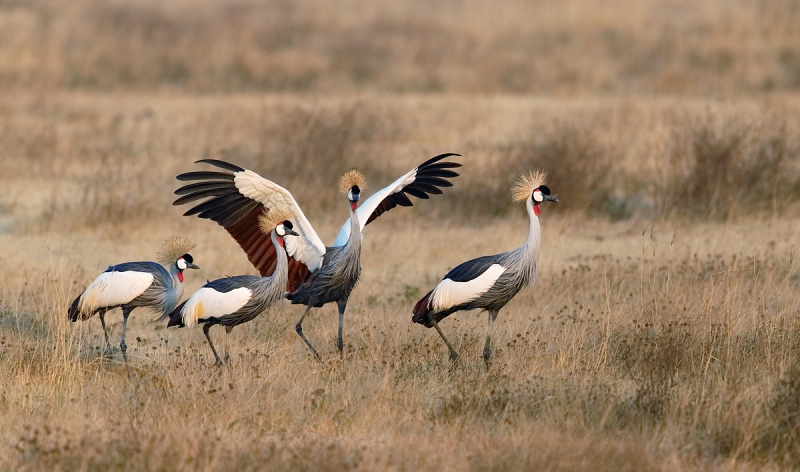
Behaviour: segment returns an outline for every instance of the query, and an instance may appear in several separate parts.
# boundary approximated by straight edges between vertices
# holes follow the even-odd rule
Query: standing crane
[[[291,211],[280,209],[273,209],[266,215],[262,215],[259,220],[260,231],[270,236],[276,255],[276,267],[271,276],[267,277],[242,275],[218,279],[207,283],[187,300],[171,312],[162,316],[158,321],[169,318],[168,326],[189,327],[199,324],[204,324],[203,331],[215,357],[217,366],[223,364],[209,336],[209,327],[218,324],[226,328],[226,349],[225,360],[229,362],[227,336],[235,326],[250,321],[268,308],[278,303],[284,298],[288,267],[286,248],[290,245],[286,235],[299,236],[288,219],[292,216]]]
[[[500,310],[525,286],[535,283],[538,272],[538,264],[541,230],[539,219],[540,211],[540,204],[546,201],[559,202],[557,198],[551,196],[549,188],[544,185],[545,175],[544,171],[534,171],[519,178],[511,191],[514,202],[524,201],[529,216],[530,226],[528,238],[522,246],[512,251],[481,257],[462,263],[446,274],[436,287],[414,305],[412,321],[428,327],[434,327],[447,346],[450,352],[450,360],[456,361],[458,354],[439,327],[438,322],[454,312],[478,309],[487,310],[489,326],[483,353],[484,360],[488,370],[490,364],[492,328]]]
[[[183,271],[187,269],[199,269],[188,252],[196,246],[186,238],[172,237],[164,241],[159,249],[158,258],[159,263],[149,261],[124,263],[111,266],[97,277],[73,302],[68,310],[69,319],[73,322],[90,319],[95,313],[99,315],[105,337],[107,355],[111,352],[105,321],[105,314],[113,308],[122,307],[123,323],[120,346],[125,362],[127,359],[125,338],[128,317],[136,307],[147,307],[160,314],[170,313],[180,301],[184,290],[184,278]]]
[[[332,247],[325,247],[289,191],[254,172],[224,161],[206,158],[196,162],[210,164],[229,172],[204,171],[184,173],[176,177],[182,181],[200,181],[180,187],[175,193],[183,196],[174,201],[176,205],[207,199],[186,212],[185,216],[195,215],[215,221],[226,229],[246,253],[250,262],[265,276],[272,273],[276,264],[276,251],[258,231],[257,218],[262,211],[277,205],[285,205],[295,214],[291,220],[300,236],[287,242],[286,248],[289,257],[287,295],[293,304],[303,304],[307,307],[296,324],[296,331],[314,355],[319,359],[318,353],[302,333],[302,322],[310,309],[333,301],[338,304],[339,318],[337,348],[343,358],[343,318],[348,298],[360,275],[360,248],[363,228],[381,215],[397,206],[413,206],[410,196],[428,200],[430,194],[442,194],[441,188],[453,186],[448,179],[459,175],[451,170],[462,165],[442,159],[457,155],[450,153],[436,156],[424,162],[374,194],[359,206],[361,189],[365,181],[360,173],[348,172],[340,181],[339,189],[348,195],[350,218],[343,225]]]

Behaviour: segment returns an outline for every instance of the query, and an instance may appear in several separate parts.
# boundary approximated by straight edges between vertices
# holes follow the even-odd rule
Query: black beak
[[[299,233],[298,233],[292,229],[288,229],[284,228],[285,232],[285,235],[299,236]]]
[[[187,263],[187,269],[200,269],[200,267],[192,263]]]
[[[353,199],[352,201],[354,202],[358,202],[360,198],[360,193],[358,194],[354,194],[352,195]]]
[[[549,201],[558,203],[559,201],[557,198],[549,195],[544,195],[543,193],[542,198],[543,196],[543,201]]]

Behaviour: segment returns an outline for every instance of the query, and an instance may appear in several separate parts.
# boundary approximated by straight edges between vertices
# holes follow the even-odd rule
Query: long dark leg
[[[313,353],[317,359],[317,360],[321,360],[321,357],[304,335],[302,331],[302,322],[307,314],[311,307],[307,307],[296,324],[296,331],[308,347]]]
[[[459,356],[459,355],[440,329],[434,315],[429,313],[428,317],[432,324],[447,346],[450,352],[450,360],[455,361]]]
[[[112,353],[112,352],[109,341],[108,333],[106,328],[106,324],[104,319],[105,313],[105,311],[100,311],[99,316],[105,338],[106,347],[105,352],[108,355]]]
[[[205,325],[204,323],[203,331],[214,354],[216,359],[216,365],[220,366],[224,365],[223,364],[213,344],[209,335],[209,330],[211,326],[210,324],[206,323]]]
[[[123,307],[123,324],[121,338],[120,348],[122,352],[123,356],[125,362],[127,362],[127,356],[126,352],[127,346],[125,342],[126,330],[128,318],[133,309],[132,307]]]
[[[228,336],[232,330],[233,326],[226,326],[225,329],[226,334],[225,335],[225,355],[224,359],[226,363],[230,364],[229,345],[229,341]]]
[[[483,356],[485,363],[486,368],[488,372],[490,366],[491,348],[491,336],[493,332],[494,323],[498,315],[498,311],[488,311],[488,330],[485,345],[483,352]]]
[[[338,307],[339,321],[338,330],[337,347],[339,351],[341,360],[344,358],[343,351],[343,321],[344,313],[346,308],[347,300],[337,302]]]

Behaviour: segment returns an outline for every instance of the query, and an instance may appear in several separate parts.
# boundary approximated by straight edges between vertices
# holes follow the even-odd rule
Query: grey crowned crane
[[[522,288],[535,282],[537,276],[541,229],[539,220],[540,206],[544,201],[556,202],[560,201],[551,195],[548,187],[544,185],[545,173],[541,171],[535,171],[520,177],[512,190],[512,195],[515,202],[524,201],[529,218],[530,226],[528,238],[522,246],[512,251],[478,258],[462,263],[450,271],[435,288],[415,304],[412,321],[428,327],[434,327],[445,342],[450,352],[450,359],[454,361],[458,358],[458,354],[439,327],[438,322],[454,312],[467,310],[482,309],[488,312],[489,327],[483,353],[484,360],[488,370],[491,354],[491,338],[492,328],[499,312]]]
[[[225,327],[227,336],[235,326],[248,322],[270,307],[284,299],[285,287],[287,280],[288,262],[285,248],[289,246],[289,241],[285,236],[299,236],[288,219],[292,216],[291,212],[274,208],[265,216],[261,217],[259,223],[261,231],[269,236],[276,254],[276,267],[271,276],[266,277],[242,275],[223,278],[208,282],[187,300],[171,312],[161,317],[159,321],[169,318],[168,326],[191,327],[197,324],[204,324],[203,331],[215,357],[217,365],[223,365],[209,335],[210,327],[218,324]],[[226,341],[226,362],[229,357]]]
[[[112,266],[95,278],[73,302],[68,310],[69,319],[73,322],[90,319],[94,314],[98,314],[103,328],[107,353],[111,352],[104,316],[112,308],[121,307],[123,314],[123,324],[120,347],[125,361],[127,360],[125,337],[128,317],[136,307],[147,307],[161,315],[171,312],[180,301],[184,290],[184,278],[183,271],[187,269],[199,269],[188,252],[196,246],[186,238],[173,237],[166,240],[160,247],[158,259],[161,264],[149,261],[124,263]],[[170,266],[168,270],[163,266]]]
[[[251,171],[220,160],[208,159],[196,161],[216,166],[229,172],[189,172],[176,177],[182,181],[200,181],[180,187],[175,193],[183,196],[174,201],[176,205],[207,199],[186,212],[186,216],[195,215],[215,221],[226,229],[244,250],[252,264],[265,276],[273,272],[276,262],[276,251],[258,231],[257,218],[262,211],[277,205],[285,205],[295,214],[291,220],[300,236],[287,242],[286,248],[289,258],[287,296],[293,303],[307,306],[296,325],[296,331],[318,360],[319,354],[302,333],[302,322],[310,308],[333,302],[338,304],[339,320],[337,347],[343,357],[343,318],[349,296],[360,275],[360,249],[363,229],[380,215],[398,206],[413,206],[409,196],[426,199],[432,194],[442,194],[441,188],[453,186],[447,179],[459,176],[452,169],[462,165],[443,159],[459,154],[441,154],[424,162],[374,194],[359,206],[363,177],[360,173],[348,173],[340,181],[340,190],[348,195],[350,218],[343,225],[332,247],[325,247],[289,191]]]

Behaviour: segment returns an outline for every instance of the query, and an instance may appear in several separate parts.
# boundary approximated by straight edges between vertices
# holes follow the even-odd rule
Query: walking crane
[[[538,170],[519,177],[512,190],[513,202],[524,201],[529,218],[530,227],[528,237],[522,246],[512,251],[481,257],[462,263],[446,274],[436,287],[414,305],[412,321],[428,327],[434,327],[449,349],[452,362],[458,358],[458,354],[439,327],[438,322],[454,312],[478,309],[487,310],[489,326],[483,354],[487,369],[490,365],[492,328],[500,310],[524,287],[535,283],[538,272],[538,264],[541,230],[539,219],[541,202],[560,202],[557,198],[551,196],[549,188],[544,185],[545,173]]]
[[[226,328],[226,349],[225,360],[229,362],[227,336],[235,326],[250,321],[268,308],[280,302],[284,297],[287,280],[288,264],[286,249],[289,241],[285,236],[299,236],[288,219],[292,217],[291,211],[274,208],[259,218],[260,231],[270,236],[276,256],[276,267],[271,276],[267,277],[242,275],[223,278],[208,282],[186,301],[169,313],[163,315],[159,321],[169,318],[168,326],[191,327],[197,324],[203,324],[203,332],[215,356],[217,365],[223,364],[209,336],[210,327],[218,324]]]
[[[442,194],[441,188],[453,186],[449,179],[459,175],[451,170],[462,165],[444,159],[458,154],[447,153],[433,157],[400,177],[358,205],[362,188],[366,182],[360,172],[348,172],[340,181],[339,189],[348,195],[350,218],[343,225],[332,247],[325,247],[289,191],[252,171],[221,160],[205,159],[196,162],[210,164],[229,172],[204,171],[184,173],[176,177],[182,181],[200,181],[180,187],[175,193],[182,196],[173,203],[177,205],[207,199],[193,207],[184,214],[213,220],[225,228],[244,250],[252,264],[264,276],[272,274],[276,264],[276,252],[259,233],[256,223],[259,213],[276,205],[286,205],[295,214],[291,220],[300,236],[287,241],[286,249],[289,257],[287,295],[293,304],[301,304],[307,307],[296,324],[296,331],[314,355],[319,359],[319,354],[302,332],[302,322],[310,308],[333,302],[338,304],[339,318],[337,348],[343,358],[343,318],[349,296],[360,275],[360,248],[363,228],[381,215],[397,206],[413,206],[410,196],[428,200],[430,194]]]
[[[129,262],[111,266],[104,272],[97,276],[73,302],[68,310],[69,319],[73,322],[90,319],[95,313],[99,315],[105,337],[107,355],[111,351],[105,321],[105,314],[113,308],[121,307],[123,314],[123,324],[120,347],[125,361],[127,360],[125,337],[128,317],[136,307],[147,307],[162,315],[171,312],[180,301],[184,290],[184,278],[183,271],[187,269],[199,269],[188,252],[196,246],[186,238],[172,237],[164,241],[159,250],[158,257],[159,263],[147,261],[139,262]]]

